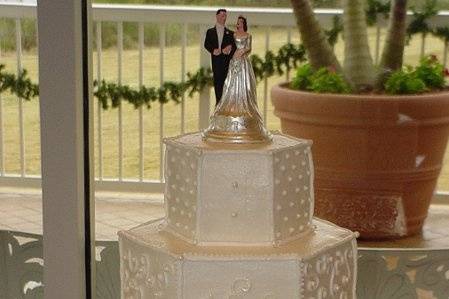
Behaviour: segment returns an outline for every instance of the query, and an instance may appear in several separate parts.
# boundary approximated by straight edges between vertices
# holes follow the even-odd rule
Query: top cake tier
[[[166,183],[165,196],[166,220],[164,229],[188,242],[204,246],[209,245],[228,245],[247,246],[274,245],[298,238],[310,231],[313,212],[313,165],[310,147],[311,141],[298,139],[275,133],[271,144],[263,145],[241,145],[209,144],[202,141],[199,132],[166,139],[165,179]]]

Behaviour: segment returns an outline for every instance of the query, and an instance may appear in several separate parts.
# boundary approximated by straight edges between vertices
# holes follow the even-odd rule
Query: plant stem
[[[394,0],[391,4],[391,11],[390,16],[389,27],[381,59],[379,66],[381,70],[385,70],[392,71],[397,70],[401,68],[403,64],[403,57],[405,45],[406,33],[406,22],[407,4],[407,0]]]
[[[322,67],[328,67],[330,66],[341,72],[341,66],[328,42],[324,33],[315,16],[309,0],[291,0],[292,5],[303,44],[308,54],[311,66],[316,70]]]
[[[366,18],[362,0],[345,0],[344,11],[344,26],[345,48],[344,73],[353,87],[358,90],[367,89],[373,89],[375,78],[375,70],[372,57],[369,49],[367,29]]]

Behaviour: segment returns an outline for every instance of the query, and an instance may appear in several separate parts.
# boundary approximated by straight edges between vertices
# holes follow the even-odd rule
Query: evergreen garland
[[[387,19],[390,11],[391,5],[391,1],[386,1],[372,0],[368,0],[367,5],[366,13],[367,21],[368,25],[372,26],[372,25],[376,24],[378,16],[380,15]]]
[[[338,40],[338,37],[341,32],[343,32],[344,28],[343,29],[343,24],[340,17],[338,16],[334,16],[333,19],[333,27],[330,29],[324,31],[329,43],[332,47],[334,47]]]
[[[448,43],[449,43],[449,26],[447,27],[437,27],[434,31],[434,35],[439,38],[443,40],[443,42]]]
[[[14,94],[23,99],[28,100],[38,96],[39,92],[38,85],[33,83],[32,83],[31,79],[27,77],[27,71],[23,70],[18,76],[17,75],[4,72],[5,65],[0,64],[0,94],[8,90],[12,94]]]
[[[407,40],[410,41],[411,37],[417,33],[421,33],[424,37],[430,33],[435,34],[434,29],[432,29],[428,21],[431,17],[436,16],[438,13],[437,4],[437,0],[426,0],[421,11],[416,9],[415,7],[411,7],[413,14],[413,18],[407,29]]]
[[[199,92],[207,86],[213,86],[212,73],[210,69],[201,68],[195,74],[187,73],[188,80],[182,84],[182,82],[178,83],[167,81],[159,88],[142,86],[138,89],[134,89],[128,85],[121,85],[103,80],[98,85],[98,81],[94,81],[94,96],[98,99],[105,110],[110,107],[115,108],[119,106],[122,101],[128,102],[136,108],[143,106],[150,108],[153,102],[157,102],[163,104],[172,101],[176,103],[180,103],[182,97],[187,91],[189,96],[192,96],[194,93]],[[109,105],[109,99],[111,103]]]
[[[177,103],[181,101],[183,95],[187,94],[190,97],[199,92],[208,86],[213,86],[213,82],[212,71],[208,68],[200,68],[195,74],[187,73],[187,80],[184,82],[172,82],[170,81],[164,82],[160,88],[142,86],[139,88],[134,88],[128,85],[121,85],[103,80],[99,82],[94,80],[94,89],[93,94],[100,102],[103,109],[114,108],[119,106],[122,101],[128,102],[136,108],[143,106],[150,108],[152,103],[157,102],[164,105],[170,101]],[[297,67],[299,63],[306,60],[304,48],[300,45],[286,44],[275,55],[272,51],[268,51],[263,59],[256,55],[251,55],[250,59],[253,63],[253,67],[256,78],[259,82],[262,78],[267,78],[277,74],[282,75],[284,72]],[[4,72],[4,65],[0,65],[0,93],[8,90],[11,93],[26,100],[30,100],[38,95],[38,86],[28,79],[26,69],[18,76]]]

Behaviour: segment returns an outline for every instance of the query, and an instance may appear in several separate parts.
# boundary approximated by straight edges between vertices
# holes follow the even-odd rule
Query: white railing
[[[181,24],[181,65],[180,80],[184,81],[186,77],[186,54],[188,29],[192,26],[197,26],[200,32],[199,49],[199,66],[208,67],[210,59],[208,53],[201,48],[206,29],[214,23],[216,7],[128,5],[94,4],[93,9],[93,38],[96,42],[95,55],[97,63],[93,78],[100,80],[104,77],[102,73],[103,62],[102,31],[102,25],[106,22],[116,24],[117,34],[117,83],[122,83],[123,73],[123,22],[136,24],[138,29],[138,77],[136,85],[143,86],[144,78],[144,25],[148,23],[157,24],[159,28],[159,71],[160,85],[164,82],[165,71],[164,58],[166,44],[166,26],[170,24]],[[132,179],[126,178],[123,173],[124,164],[123,153],[124,148],[123,115],[123,110],[121,106],[117,109],[118,171],[118,178],[105,178],[103,170],[104,143],[103,136],[103,114],[100,104],[98,104],[94,133],[97,140],[95,152],[98,167],[97,174],[97,190],[161,192],[163,187],[163,167],[159,167],[159,179],[153,180],[144,178],[145,158],[147,154],[144,150],[145,129],[144,124],[145,112],[143,108],[139,109],[136,115],[138,121],[139,139],[138,179]],[[282,28],[285,35],[285,42],[292,42],[292,32],[296,32],[295,20],[291,9],[239,8],[228,8],[228,14],[235,16],[243,14],[251,21],[251,25],[260,27],[259,34],[264,34],[263,50],[266,51],[270,49],[271,28]],[[40,178],[26,174],[25,160],[26,143],[23,126],[25,114],[21,98],[19,99],[18,112],[18,118],[20,153],[20,172],[13,174],[5,174],[4,163],[4,112],[2,100],[0,102],[0,184],[36,187],[40,185]],[[0,18],[7,18],[15,20],[17,67],[17,72],[22,70],[22,37],[21,19],[36,19],[36,4],[19,4],[3,3],[0,6]],[[210,101],[209,90],[205,90],[200,94],[199,103],[198,128],[204,128],[208,123],[211,106]],[[164,118],[164,106],[160,104],[159,113],[159,125],[158,140],[160,148],[159,153],[159,165],[162,165],[163,158]],[[322,9],[316,11],[322,24],[329,27],[335,15],[340,15],[343,11],[336,9]],[[264,119],[268,119],[269,91],[268,80],[266,79],[260,83],[264,85],[261,100]],[[386,25],[382,19],[378,21],[376,34],[375,61],[379,56],[382,30]],[[449,21],[449,12],[445,10],[431,20],[434,25],[447,25]],[[183,97],[180,107],[180,133],[184,133],[186,129],[186,108]],[[447,45],[442,44],[441,48],[445,65],[447,64]],[[420,56],[425,54],[426,39],[422,38]],[[288,73],[285,79],[289,79]]]

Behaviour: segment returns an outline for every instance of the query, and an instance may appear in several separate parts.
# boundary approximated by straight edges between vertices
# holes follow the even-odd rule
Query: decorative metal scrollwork
[[[449,295],[449,249],[443,250],[390,250],[386,249],[380,250],[363,250],[359,250],[358,269],[357,294],[358,298],[369,299],[398,299],[403,298],[412,299],[419,298],[419,291],[424,292],[431,293],[434,298],[443,299],[447,299]]]

